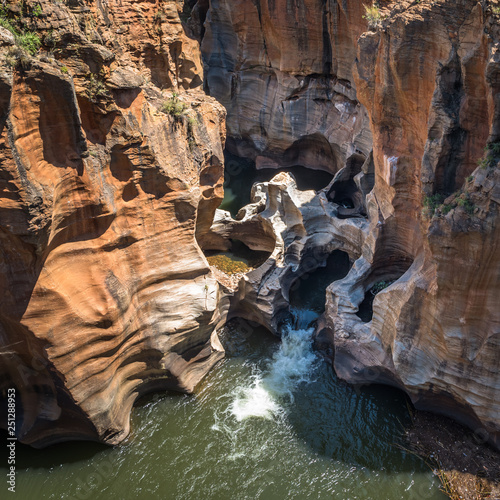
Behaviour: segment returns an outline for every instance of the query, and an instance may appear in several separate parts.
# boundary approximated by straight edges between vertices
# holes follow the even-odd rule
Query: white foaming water
[[[310,381],[316,356],[312,350],[312,335],[314,328],[306,328],[312,321],[317,318],[317,314],[311,311],[293,311],[296,327],[288,326],[282,336],[282,340],[279,350],[274,354],[269,366],[269,372],[265,375],[259,374],[255,376],[253,385],[242,390],[229,409],[239,422],[251,417],[270,419],[284,408],[278,402],[286,397],[293,401],[293,391],[300,383]]]

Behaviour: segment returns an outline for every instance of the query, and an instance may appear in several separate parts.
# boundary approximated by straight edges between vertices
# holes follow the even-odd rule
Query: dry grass
[[[237,274],[246,273],[253,269],[246,263],[242,260],[237,259],[231,256],[224,254],[218,254],[216,255],[208,256],[207,259],[210,265],[214,266],[226,274],[230,275]]]

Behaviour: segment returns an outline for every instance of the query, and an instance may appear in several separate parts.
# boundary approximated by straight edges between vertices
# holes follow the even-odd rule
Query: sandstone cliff
[[[92,439],[117,444],[128,432],[130,410],[135,400],[147,391],[163,389],[190,391],[223,354],[216,335],[218,286],[194,236],[208,228],[222,195],[225,110],[199,89],[203,77],[198,43],[186,35],[179,18],[183,2],[39,2],[8,5],[1,13],[3,19],[0,80],[1,149],[0,202],[0,289],[1,389],[17,389],[18,439],[37,447],[68,439]],[[19,47],[28,29],[36,32],[44,44],[34,57]]]
[[[352,66],[356,51],[356,40],[365,28],[363,2],[338,2],[334,0],[301,0],[297,2],[274,1],[212,0],[206,18],[202,47],[206,68],[206,90],[228,109],[228,148],[239,155],[256,159],[257,168],[300,165],[335,173],[347,158],[358,151],[368,154],[371,140],[366,112],[356,99],[356,93],[353,87]]]
[[[484,427],[488,439],[500,446],[499,400],[500,374],[498,369],[500,312],[498,301],[500,291],[497,146],[498,136],[498,68],[497,57],[498,35],[492,27],[498,22],[488,3],[473,1],[444,2],[403,2],[387,5],[387,18],[376,31],[364,34],[359,41],[355,78],[359,98],[369,112],[373,134],[375,185],[369,201],[371,229],[364,248],[362,266],[341,285],[334,286],[327,311],[335,334],[335,367],[340,375],[353,382],[385,380],[404,388],[418,407],[447,414],[477,429]],[[376,281],[397,279],[374,299],[372,322],[364,324],[352,313],[366,292]],[[483,154],[489,158],[476,167]]]
[[[480,435],[499,445],[499,234],[498,225],[500,138],[499,111],[498,9],[478,0],[381,2],[380,18],[368,25],[362,1],[299,0],[131,2],[72,0],[68,2],[7,3],[0,32],[0,184],[1,287],[0,324],[2,390],[16,386],[22,415],[18,438],[39,447],[64,439],[93,439],[115,444],[126,436],[131,405],[146,391],[169,388],[190,391],[222,354],[215,330],[226,314],[246,317],[276,330],[289,313],[290,291],[306,274],[324,264],[333,251],[345,251],[352,267],[347,277],[331,283],[317,333],[318,344],[329,350],[337,374],[354,383],[382,382],[404,388],[418,407],[445,413],[487,433]],[[252,202],[236,218],[216,209],[222,197],[225,110],[202,92],[201,85],[228,110],[228,149],[255,160],[258,168],[299,165],[336,174],[329,186],[319,192],[299,190],[292,177],[284,174],[254,186]],[[242,278],[234,293],[220,286],[199,247],[225,248],[232,237],[271,254],[263,265]],[[21,51],[22,35],[34,30],[43,42],[39,51],[35,40]]]
[[[206,87],[228,108],[228,146],[237,153],[255,158],[258,166],[284,166],[296,164],[338,172],[332,185],[317,194],[294,195],[290,187],[266,188],[261,210],[252,205],[239,225],[252,217],[267,217],[273,224],[277,245],[269,261],[242,281],[235,302],[240,314],[275,328],[288,307],[288,292],[293,281],[324,263],[326,255],[334,249],[346,249],[354,264],[349,275],[328,288],[326,310],[318,329],[318,343],[334,347],[334,367],[340,376],[353,383],[389,383],[405,390],[417,406],[452,416],[478,430],[488,440],[500,445],[498,339],[500,319],[499,298],[498,195],[499,124],[498,119],[498,6],[474,0],[380,2],[379,19],[363,19],[363,2],[295,2],[265,1],[234,3],[212,0],[206,18],[202,47],[206,70]],[[342,199],[348,197],[354,209],[342,207]],[[351,230],[344,221],[351,216]],[[212,228],[222,234],[219,223]]]

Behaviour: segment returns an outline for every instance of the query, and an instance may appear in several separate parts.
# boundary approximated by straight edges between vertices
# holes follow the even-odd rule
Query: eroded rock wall
[[[500,390],[499,352],[500,311],[498,304],[500,282],[498,208],[498,160],[493,153],[483,153],[487,142],[493,150],[498,137],[497,35],[491,27],[497,20],[485,2],[463,0],[456,2],[429,2],[389,4],[383,12],[387,17],[380,28],[360,36],[355,76],[358,98],[368,110],[372,127],[376,185],[369,197],[370,235],[365,242],[362,259],[347,278],[331,287],[326,316],[334,333],[336,371],[345,379],[355,383],[388,382],[403,388],[418,407],[449,415],[477,429],[484,427],[489,440],[499,445],[500,411],[498,395]],[[365,323],[354,313],[374,283],[397,279],[393,284],[375,296],[372,321]],[[476,168],[483,154],[492,157],[486,166]]]
[[[317,249],[350,247],[350,257],[356,260],[348,276],[330,285],[325,312],[317,334],[322,344],[335,346],[334,367],[341,377],[353,383],[389,383],[404,389],[418,407],[444,413],[486,433],[487,439],[499,445],[499,402],[500,381],[498,335],[500,329],[498,243],[498,180],[499,140],[498,17],[489,1],[379,1],[381,18],[368,29],[362,2],[230,2],[211,0],[206,18],[203,46],[207,89],[228,108],[229,147],[240,155],[255,158],[258,166],[286,166],[294,163],[339,173],[330,189],[285,207],[290,188],[266,189],[267,203],[261,210],[273,224],[278,243],[272,258],[240,285],[240,313],[275,328],[288,301],[289,276],[298,276],[314,246],[316,268],[326,255]],[[346,245],[345,218],[367,214],[368,222],[353,222],[352,240]],[[372,317],[360,318],[373,288],[388,286],[373,298]],[[348,191],[355,208],[341,206]],[[282,213],[297,215],[288,226]],[[368,154],[373,147],[373,162]]]
[[[0,376],[2,393],[12,386],[17,390],[17,438],[38,447],[69,439],[89,439],[118,444],[128,433],[131,406],[141,394],[158,389],[191,390],[223,354],[216,334],[218,285],[196,241],[195,233],[203,234],[222,196],[225,110],[200,90],[203,75],[197,42],[186,36],[179,18],[180,2],[72,2],[68,4],[41,1],[42,13],[35,17],[13,5],[8,14],[13,23],[30,19],[45,44],[34,58],[7,43],[0,50],[1,159],[0,178],[0,296]],[[175,102],[181,113],[161,112],[166,102]]]
[[[366,22],[362,17],[364,10],[361,2],[338,2],[334,0],[303,0],[296,2],[259,0],[255,2],[220,0],[211,0],[206,18],[202,46],[205,68],[205,84],[207,91],[228,109],[228,147],[233,153],[256,160],[257,168],[300,165],[335,173],[350,155],[358,151],[366,154],[370,151],[371,141],[366,111],[357,102],[352,72],[356,49],[356,38],[366,29]]]

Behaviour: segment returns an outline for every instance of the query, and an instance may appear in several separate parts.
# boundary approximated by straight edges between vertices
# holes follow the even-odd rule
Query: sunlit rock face
[[[207,91],[228,109],[228,147],[233,153],[256,160],[257,168],[300,165],[335,173],[356,150],[367,154],[371,148],[371,138],[365,109],[357,102],[352,75],[352,67],[356,51],[356,38],[365,30],[366,22],[362,18],[363,8],[361,2],[346,2],[311,0],[289,2],[282,0],[249,2],[245,1],[211,0],[205,23],[202,50],[205,67],[205,84]]]
[[[334,366],[340,376],[353,383],[388,383],[404,388],[418,407],[446,414],[478,429],[492,442],[499,444],[499,316],[498,179],[496,142],[500,139],[498,119],[498,19],[490,9],[473,0],[454,2],[381,2],[382,23],[376,30],[367,30],[362,2],[230,2],[212,0],[203,10],[206,20],[202,46],[206,72],[206,89],[228,108],[229,149],[255,159],[258,166],[283,166],[298,164],[340,173],[328,190],[294,204],[301,216],[292,233],[286,224],[278,231],[275,216],[268,215],[277,235],[295,234],[293,238],[283,238],[283,249],[240,287],[242,312],[259,308],[262,322],[276,328],[280,310],[286,309],[288,298],[283,279],[288,265],[297,265],[298,247],[309,241],[312,248],[314,231],[307,228],[304,206],[335,206],[334,219],[368,216],[367,226],[352,236],[350,256],[356,260],[349,275],[329,287],[325,312],[317,331],[322,344],[335,347]],[[214,228],[219,235],[230,234],[236,225],[220,216]],[[489,142],[493,151],[489,167],[476,168]],[[282,205],[287,196],[266,188],[267,197]],[[321,228],[327,234],[340,223],[321,217]],[[341,237],[329,239],[329,251],[340,247]],[[258,217],[269,212],[261,208]]]
[[[0,377],[3,394],[10,386],[18,389],[19,439],[39,447],[67,439],[90,439],[117,444],[128,434],[130,409],[138,396],[152,390],[175,389],[189,392],[223,354],[215,332],[228,316],[241,316],[276,331],[287,318],[292,288],[336,251],[346,252],[352,270],[327,288],[325,314],[318,320],[317,343],[329,351],[338,375],[352,383],[388,383],[404,388],[418,407],[444,413],[487,432],[486,438],[499,444],[499,399],[500,263],[498,219],[500,159],[498,17],[473,0],[381,2],[382,26],[368,32],[362,1],[198,1],[188,13],[183,2],[77,1],[67,3],[42,1],[43,15],[32,20],[45,45],[38,58],[16,58],[9,52],[15,40],[0,29],[0,293]],[[300,165],[337,174],[326,189],[300,191],[292,176],[283,173],[253,187],[252,202],[234,218],[217,208],[223,196],[223,148],[226,130],[224,105],[228,112],[228,147],[233,153],[255,160],[258,168]],[[266,262],[243,277],[233,292],[219,285],[200,248],[226,250],[232,238],[271,255]],[[485,145],[490,144],[489,160],[476,170]],[[18,4],[11,3],[12,15],[20,15]],[[202,93],[202,84],[220,103]]]
[[[373,150],[375,169],[375,186],[368,198],[370,230],[360,258],[347,278],[329,288],[326,317],[335,346],[335,369],[340,376],[353,383],[386,382],[397,385],[409,393],[416,406],[448,415],[477,429],[484,427],[483,435],[499,446],[499,408],[500,374],[498,369],[500,310],[497,305],[500,285],[498,208],[499,196],[497,158],[484,168],[476,168],[488,141],[494,143],[498,140],[498,59],[496,54],[497,28],[492,29],[492,20],[476,1],[424,2],[414,5],[404,1],[390,11],[382,29],[362,35],[359,40],[355,78],[358,98],[368,110],[373,132]],[[372,320],[364,322],[357,314],[373,285],[383,281],[394,284],[374,296]],[[433,204],[439,206],[433,216],[429,205]]]
[[[128,434],[130,410],[137,397],[151,390],[174,389],[189,392],[223,354],[216,335],[218,285],[195,238],[210,227],[215,209],[222,197],[225,111],[215,100],[194,89],[173,98],[183,103],[183,112],[177,116],[160,111],[165,102],[172,99],[172,92],[162,92],[156,83],[181,90],[202,83],[199,52],[192,54],[196,43],[185,36],[174,3],[157,19],[155,5],[141,2],[94,4],[89,9],[68,9],[65,4],[42,2],[45,15],[40,18],[40,34],[54,28],[57,61],[49,57],[27,58],[13,67],[4,63],[9,46],[2,47],[0,95],[1,136],[0,141],[0,296],[0,376],[2,392],[13,386],[17,392],[18,439],[38,447],[69,439],[88,439],[117,444]],[[157,37],[167,37],[178,52],[175,68],[167,60],[173,51],[148,32],[156,31]],[[122,9],[136,12],[124,22]],[[155,83],[157,70],[164,79]],[[121,32],[109,42],[108,34]],[[84,29],[92,19],[93,30]]]

